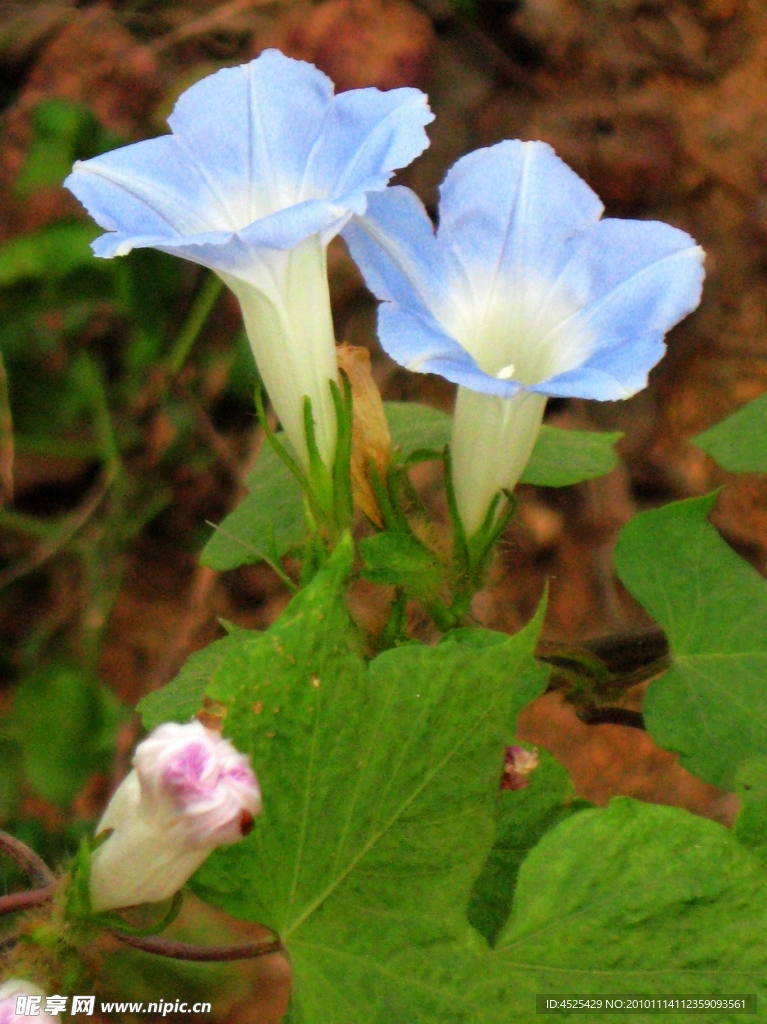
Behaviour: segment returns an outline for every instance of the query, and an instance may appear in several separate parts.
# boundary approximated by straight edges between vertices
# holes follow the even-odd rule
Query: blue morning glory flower
[[[410,190],[396,186],[370,198],[369,209],[346,225],[343,235],[371,290],[383,301],[379,314],[379,336],[386,352],[410,370],[439,374],[459,385],[452,444],[456,498],[468,534],[480,528],[495,493],[517,483],[535,443],[548,395],[608,400],[625,399],[646,386],[648,373],[664,354],[664,334],[699,304],[703,278],[703,252],[688,235],[663,223],[600,218],[604,209],[596,194],[543,142],[506,141],[461,158],[449,173],[442,187],[437,233],[419,200]]]
[[[168,121],[173,133],[77,163],[65,183],[107,233],[93,243],[95,255],[107,258],[128,253],[134,247],[154,247],[214,269],[238,296],[257,365],[284,430],[304,462],[307,457],[302,418],[303,396],[311,397],[319,449],[328,465],[335,449],[335,414],[328,382],[338,378],[326,269],[326,246],[353,214],[364,214],[370,192],[385,188],[394,170],[410,163],[429,143],[423,127],[433,119],[424,93],[407,87],[385,92],[370,87],[334,95],[332,82],[314,67],[270,49],[249,64],[222,70],[194,85],[180,97]]]

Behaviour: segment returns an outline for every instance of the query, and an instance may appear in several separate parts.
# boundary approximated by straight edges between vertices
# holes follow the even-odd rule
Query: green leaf
[[[622,531],[616,551],[616,564],[621,580],[645,609],[666,629],[672,652],[672,668],[649,686],[644,703],[644,718],[651,735],[661,746],[680,753],[683,766],[708,781],[723,788],[733,788],[738,766],[746,760],[767,755],[767,705],[764,682],[767,677],[767,585],[755,570],[732,551],[706,519],[717,495],[677,502],[636,516]]]
[[[371,993],[393,1012],[387,1019],[423,1020],[423,998],[398,971],[398,960],[411,948],[423,957],[467,932],[464,914],[472,883],[489,850],[506,737],[518,711],[541,691],[540,679],[529,671],[541,616],[519,635],[481,651],[456,642],[433,648],[414,644],[385,652],[368,665],[348,647],[349,620],[344,604],[344,583],[354,554],[350,543],[341,547],[268,632],[240,647],[224,660],[206,694],[227,706],[226,731],[237,747],[250,753],[264,795],[265,811],[248,840],[215,853],[196,876],[196,885],[205,898],[243,918],[263,923],[279,932],[289,951],[295,982],[294,1018],[303,1022],[355,1024],[370,1020]],[[397,1016],[404,1004],[409,1016]]]
[[[553,427],[544,424],[541,428],[535,447],[521,478],[521,483],[552,487],[563,487],[601,476],[611,472],[619,462],[613,446],[624,436],[619,432],[605,433],[581,430],[567,430]]]
[[[767,865],[767,759],[756,759],[743,764],[737,774],[735,789],[740,801],[740,809],[732,830],[740,841],[752,849],[762,862]]]
[[[539,486],[562,487],[604,475],[614,469],[618,462],[614,447],[623,435],[619,433],[565,430],[543,424],[541,428],[535,447],[520,482]],[[452,417],[441,411],[416,403],[386,402],[385,409],[394,445],[400,448],[406,457],[418,450],[441,452],[451,439]]]
[[[493,946],[506,922],[510,912],[520,868],[527,854],[558,822],[592,805],[576,798],[573,783],[566,769],[547,751],[540,750],[538,767],[529,775],[527,788],[515,791],[508,790],[501,793],[495,841],[485,864],[474,885],[468,910],[469,921]],[[545,681],[549,673],[538,667]]]
[[[266,559],[279,558],[292,547],[301,543],[307,534],[302,491],[297,481],[270,445],[265,443],[254,466],[246,480],[250,493],[233,512],[229,514],[204,547],[201,556],[201,563],[219,571],[224,571]],[[282,434],[277,436],[284,442]]]
[[[452,417],[446,413],[418,403],[398,402],[385,402],[384,407],[392,440],[393,446],[400,449],[406,458],[417,450],[430,450],[440,453],[450,441],[452,426]]]
[[[25,678],[15,692],[9,734],[21,747],[25,772],[30,783],[44,799],[63,807],[69,806],[93,772],[107,770],[113,756],[119,727],[128,713],[111,693],[80,669],[58,662]]]
[[[433,553],[407,534],[384,532],[363,539],[358,546],[365,565],[362,575],[370,581],[385,585],[390,584],[404,587],[412,596],[426,601],[433,600],[438,594],[443,582],[443,572]]]
[[[727,418],[691,439],[693,444],[709,455],[721,466],[731,472],[767,472],[767,393],[747,404]]]
[[[253,631],[233,627],[233,631],[228,635],[193,653],[183,665],[178,675],[164,687],[142,698],[136,708],[146,729],[151,730],[163,723],[173,721],[183,723],[189,721],[202,707],[206,688],[214,674],[225,658],[239,643],[257,634]]]
[[[99,233],[99,229],[89,223],[73,223],[61,222],[44,227],[35,232],[22,235],[0,245],[0,287],[8,287],[26,279],[43,280],[60,280],[75,271],[94,264],[94,257],[89,244]]]
[[[521,868],[512,916],[492,955],[474,959],[466,973],[453,982],[456,988],[464,984],[463,1017],[449,1018],[493,1024],[530,1024],[541,1019],[535,1012],[535,993],[640,994],[655,996],[667,993],[702,995],[753,993],[764,999],[767,956],[764,922],[767,882],[756,860],[721,826],[677,808],[650,805],[619,797],[608,807],[575,814],[548,833],[529,855]],[[698,1021],[699,1015],[679,1013],[668,1019]],[[716,1022],[741,1020],[740,1016],[720,1012]],[[573,1019],[593,1019],[588,1015],[573,1015]]]

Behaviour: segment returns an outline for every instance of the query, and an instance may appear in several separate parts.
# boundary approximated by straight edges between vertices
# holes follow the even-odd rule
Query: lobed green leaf
[[[146,729],[151,730],[166,722],[188,722],[202,707],[206,688],[214,674],[225,658],[240,642],[257,634],[234,626],[228,635],[193,653],[184,664],[177,676],[162,688],[142,698],[136,708]]]
[[[350,625],[344,602],[345,581],[354,553],[349,540],[265,634],[238,646],[224,660],[207,689],[207,696],[226,706],[225,731],[239,748],[250,753],[264,793],[265,810],[248,840],[214,854],[196,876],[196,887],[207,899],[237,915],[278,930],[289,951],[295,979],[294,1020],[347,1024],[369,1020],[372,993],[382,1006],[412,1006],[413,1020],[428,1019],[416,1012],[421,998],[397,965],[414,950],[425,959],[467,937],[465,911],[472,885],[491,847],[504,749],[519,710],[542,690],[542,678],[530,669],[541,616],[519,635],[481,650],[456,641],[433,647],[410,645],[385,652],[368,665],[348,644]]]
[[[755,993],[764,1000],[767,954],[763,918],[767,881],[755,858],[724,827],[681,810],[617,798],[608,807],[575,814],[548,833],[529,855],[521,867],[512,915],[493,953],[483,964],[476,959],[467,978],[466,1020],[518,1024],[540,1020],[535,1011],[535,993],[622,994],[653,996],[673,993],[704,997],[720,994]],[[717,1022],[738,1021],[741,1016],[720,1011]],[[700,1015],[676,1013],[668,1019],[697,1021]],[[633,1020],[658,1020],[664,1017],[637,1015]]]
[[[679,753],[684,767],[717,786],[733,788],[739,764],[767,754],[767,638],[764,627],[767,616],[767,584],[750,565],[736,555],[706,520],[716,495],[674,503],[636,516],[622,531],[616,551],[617,573],[630,592],[667,632],[672,652],[672,668],[648,687],[643,710],[648,730],[661,746]]]
[[[571,815],[590,806],[587,802],[576,798],[573,783],[566,769],[547,751],[539,750],[539,766],[529,775],[527,788],[515,791],[504,791],[501,795],[495,839],[487,860],[474,884],[468,911],[469,921],[493,946],[509,916],[520,869],[525,857],[552,828]],[[539,666],[537,670],[547,678],[548,672]]]
[[[692,443],[710,456],[723,468],[732,472],[767,472],[767,393],[750,402],[719,423],[692,438]]]
[[[531,456],[520,479],[521,483],[552,487],[564,487],[602,476],[612,471],[619,463],[613,446],[624,436],[619,432],[597,432],[582,430],[567,430],[543,424]]]

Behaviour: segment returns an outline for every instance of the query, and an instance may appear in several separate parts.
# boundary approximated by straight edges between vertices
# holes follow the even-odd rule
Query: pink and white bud
[[[520,745],[514,745],[506,748],[505,766],[501,784],[502,790],[518,790],[526,788],[529,784],[528,776],[538,767],[539,761],[538,750],[529,751]]]
[[[134,768],[116,790],[97,828],[97,836],[111,829],[111,835],[91,854],[91,901],[94,912],[164,900],[175,894],[217,846],[233,844],[251,831],[254,817],[263,811],[259,784],[247,758],[217,732],[196,721],[182,725],[169,723],[158,727],[137,748],[133,760]]]
[[[9,979],[0,986],[0,1024],[28,1024],[31,1017],[39,1024],[54,1024],[56,1018],[45,1012],[46,997],[40,988],[29,982],[17,979]]]

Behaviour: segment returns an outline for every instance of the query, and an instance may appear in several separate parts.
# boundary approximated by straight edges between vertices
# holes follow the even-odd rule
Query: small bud
[[[134,768],[116,790],[98,826],[97,835],[111,830],[107,839],[91,854],[91,901],[94,912],[164,900],[176,893],[216,846],[235,843],[251,830],[254,817],[263,811],[258,783],[246,756],[239,753],[229,741],[195,721],[184,725],[166,724],[157,728],[137,748],[133,760]]]
[[[28,1024],[30,1018],[34,1017],[37,1024],[54,1024],[55,1018],[44,1011],[45,997],[43,991],[38,987],[26,981],[17,979],[9,979],[0,986],[0,1024]],[[30,1005],[30,996],[32,1001]]]
[[[539,759],[537,748],[531,752],[519,745],[507,746],[505,765],[501,785],[501,790],[518,790],[526,788],[529,784],[528,776],[538,767]]]
[[[353,406],[351,470],[353,495],[356,505],[379,527],[383,526],[380,509],[370,481],[369,462],[374,463],[381,479],[385,481],[391,458],[391,438],[380,393],[372,377],[370,366],[370,355],[367,348],[345,344],[337,346],[338,368],[345,373],[351,385]]]

